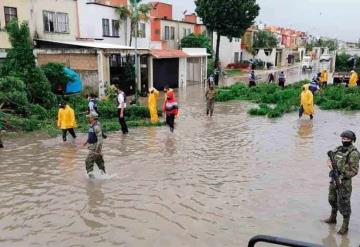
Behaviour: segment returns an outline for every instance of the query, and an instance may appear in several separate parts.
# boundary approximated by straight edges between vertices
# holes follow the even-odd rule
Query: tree
[[[59,93],[59,88],[63,91],[60,93],[64,93],[66,91],[66,87],[68,82],[72,82],[74,81],[72,77],[68,76],[65,72],[65,65],[60,63],[48,63],[48,64],[41,66],[41,68],[49,81],[51,86],[52,92],[57,93]]]
[[[129,44],[131,47],[132,41],[132,37],[136,35],[137,36],[139,36],[138,26],[140,21],[145,21],[146,23],[149,19],[149,15],[151,8],[152,10],[152,5],[150,4],[143,4],[137,5],[143,0],[130,0],[130,3],[127,5],[118,7],[116,11],[120,17],[120,20],[125,21],[129,18],[130,20],[130,37]]]
[[[278,41],[275,35],[267,31],[260,31],[256,33],[254,37],[253,48],[257,48],[268,49],[276,48],[278,45]]]
[[[48,108],[52,107],[55,103],[56,99],[55,95],[51,91],[50,84],[43,72],[40,68],[36,67],[30,35],[30,31],[26,22],[19,24],[14,18],[7,26],[6,28],[12,48],[10,49],[2,66],[0,76],[2,77],[9,76],[13,76],[25,83],[27,96],[30,103],[39,103]]]
[[[181,40],[181,47],[184,48],[206,48],[208,54],[212,54],[212,48],[210,39],[209,39],[205,33],[199,34],[195,34],[193,33],[185,37]]]
[[[209,30],[217,33],[216,47],[215,58],[215,65],[218,69],[219,65],[219,58],[220,36],[227,36],[231,41],[233,37],[241,38],[244,34],[247,28],[248,28],[253,24],[256,17],[258,16],[260,8],[255,0],[195,0],[196,7],[196,11],[197,15],[201,18],[203,22]]]
[[[33,51],[28,24],[24,22],[20,26],[16,19],[12,19],[6,27],[6,30],[9,35],[9,40],[13,48],[8,51],[7,56],[2,66],[1,71],[2,76],[7,75],[11,73],[18,73],[22,74],[27,71],[35,67],[35,57]]]

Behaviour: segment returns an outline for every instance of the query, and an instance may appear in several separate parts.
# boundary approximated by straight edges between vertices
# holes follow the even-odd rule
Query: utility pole
[[[136,101],[138,98],[138,89],[142,90],[141,89],[141,85],[139,78],[139,65],[138,46],[138,28],[139,24],[138,19],[139,14],[138,9],[138,2],[139,4],[140,0],[132,0],[132,4],[133,4],[135,18],[134,19],[138,21],[136,21],[135,34],[135,95]]]

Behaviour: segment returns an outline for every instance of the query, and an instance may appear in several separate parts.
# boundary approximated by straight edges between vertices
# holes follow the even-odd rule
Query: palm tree
[[[129,18],[130,20],[130,37],[129,46],[131,46],[132,42],[132,37],[136,35],[138,36],[139,35],[138,26],[140,21],[145,21],[146,23],[149,19],[149,13],[152,8],[152,4],[141,4],[139,5],[137,4],[143,0],[130,0],[130,4],[126,6],[122,6],[118,7],[116,11],[120,17],[120,20],[125,21]]]

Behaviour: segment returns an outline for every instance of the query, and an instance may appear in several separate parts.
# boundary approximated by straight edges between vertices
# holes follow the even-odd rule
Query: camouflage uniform
[[[100,125],[98,121],[96,123],[91,126],[90,125],[89,131],[88,144],[89,142],[88,150],[89,148],[89,153],[85,161],[87,173],[91,172],[93,171],[94,163],[96,163],[99,169],[105,172],[105,168],[104,163],[103,156],[96,153],[101,153],[102,148],[103,144],[103,139],[102,130]]]
[[[205,96],[207,101],[207,115],[213,116],[211,115],[213,115],[215,99],[216,92],[215,89],[208,89],[206,92]]]
[[[356,148],[352,144],[350,147],[346,148],[342,146],[338,147],[335,151],[335,158],[339,171],[340,178],[342,185],[339,189],[336,189],[335,182],[331,182],[329,187],[329,191],[328,200],[334,213],[338,211],[342,214],[344,218],[350,217],[351,211],[351,202],[350,202],[352,190],[352,177],[358,174],[359,165],[359,161],[360,155]]]

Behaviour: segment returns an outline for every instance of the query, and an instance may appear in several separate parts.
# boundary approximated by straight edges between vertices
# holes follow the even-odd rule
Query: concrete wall
[[[0,3],[0,30],[1,28],[0,35],[0,49],[6,49],[11,48],[10,42],[9,42],[7,33],[3,30],[5,27],[5,20],[4,7],[12,7],[17,8],[17,12],[18,20],[21,22],[25,21],[29,22],[30,18],[30,13],[31,6],[30,1],[18,0],[1,0]],[[34,28],[30,26],[30,27],[31,32]]]
[[[187,75],[187,58],[179,58],[179,88],[184,87],[186,87]]]
[[[119,38],[115,37],[103,37],[102,19],[109,19],[110,27],[110,36],[112,36],[112,20],[119,20],[120,18],[116,12],[116,8],[110,6],[106,6],[95,4],[87,4],[88,0],[78,0],[79,19],[80,35],[81,38],[99,39],[100,42],[117,44],[122,45],[126,45],[126,41],[127,37],[126,34],[128,30],[127,28],[126,21],[121,21],[119,31]]]
[[[255,57],[255,59],[259,59],[265,62],[265,63],[269,63],[268,62],[273,64],[274,66],[276,62],[276,49],[272,49],[270,54],[266,56],[265,49],[259,49],[259,51]]]
[[[239,54],[239,59],[240,61],[241,51],[241,38],[238,42],[234,38],[231,42],[227,37],[221,36],[220,41],[219,58],[221,65],[221,67],[226,67],[229,63],[234,63],[235,53],[236,52],[240,53]],[[213,45],[214,53],[215,55],[216,47],[217,35],[215,32],[213,35]]]
[[[75,40],[78,35],[78,25],[77,8],[76,1],[70,0],[31,0],[31,6],[32,10],[30,25],[33,26],[34,35],[37,34],[39,38],[43,39],[58,40]],[[53,33],[45,32],[44,29],[43,11],[49,11],[56,12],[67,13],[69,18],[69,33]]]

